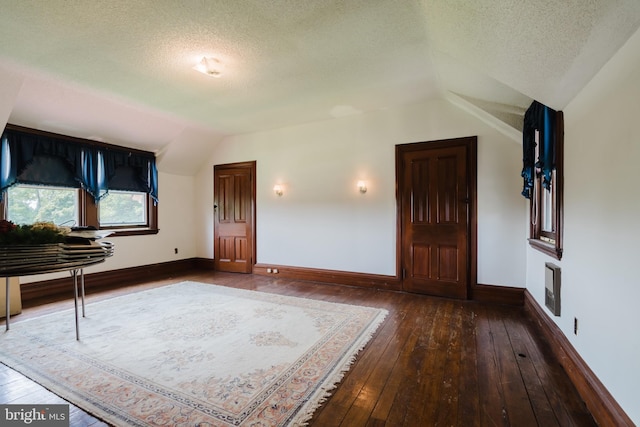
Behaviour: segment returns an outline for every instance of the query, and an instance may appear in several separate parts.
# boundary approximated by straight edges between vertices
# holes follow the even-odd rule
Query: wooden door
[[[475,249],[472,250],[471,228],[473,211],[472,206],[475,202],[475,151],[476,137],[402,145],[397,146],[397,158],[400,223],[402,284],[404,291],[467,299],[469,292],[472,265],[475,269]]]
[[[255,257],[255,162],[248,162],[214,166],[214,268],[219,271],[251,273]]]

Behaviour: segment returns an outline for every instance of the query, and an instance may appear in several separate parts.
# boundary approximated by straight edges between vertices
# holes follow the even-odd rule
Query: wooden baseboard
[[[471,287],[471,292],[470,299],[480,302],[486,303],[503,304],[508,305],[523,306],[524,302],[524,288],[507,287],[481,284],[477,284]]]
[[[599,426],[636,426],[578,353],[560,329],[551,319],[529,292],[525,290],[524,295],[524,306],[527,313],[549,343],[552,350],[578,391],[595,420]]]
[[[201,269],[211,270],[215,270],[215,266],[214,259],[204,258],[195,258],[195,262],[197,267]]]
[[[190,271],[199,266],[195,258],[127,268],[94,273],[85,273],[85,291],[91,291],[121,287],[140,282],[165,278]],[[41,300],[73,298],[73,284],[71,276],[70,277],[21,284],[21,290],[23,306],[31,306],[38,305]]]
[[[402,291],[401,280],[395,276],[391,276],[278,265],[255,264],[253,268],[253,274],[285,278],[385,290]],[[85,274],[85,289],[89,291],[103,289],[114,288],[148,280],[155,280],[186,272],[193,269],[214,270],[214,260],[206,258],[193,258],[189,259],[107,271],[103,272]],[[69,298],[73,296],[73,292],[70,278],[62,278],[45,281],[28,283],[21,286],[23,304],[27,306],[37,305],[39,300],[55,298]],[[516,305],[522,305],[524,298],[523,289],[479,284],[472,287],[470,298],[482,302]],[[278,273],[268,273],[267,269],[277,269]]]
[[[325,283],[329,283],[377,289],[392,290],[401,290],[400,282],[396,276],[390,276],[349,272],[298,267],[275,265],[256,264],[253,268],[253,273],[257,275],[263,275],[273,277],[278,277],[318,282]],[[276,269],[279,273],[267,273],[268,268],[272,271]]]
[[[402,291],[401,280],[394,276],[388,276],[330,270],[275,265],[257,264],[253,268],[253,273],[259,275],[274,276],[298,280],[302,280],[362,287],[385,290]],[[471,290],[470,299],[481,302],[522,306],[524,302],[524,289],[520,288],[486,285],[474,285]],[[275,268],[279,273],[272,273]],[[271,273],[267,272],[269,268]]]
[[[148,280],[155,280],[186,272],[193,269],[214,270],[214,260],[206,258],[193,258],[188,259],[101,272],[85,274],[85,289],[89,291],[119,287]],[[255,264],[253,268],[253,274],[293,279],[385,290],[402,291],[401,280],[395,276],[391,276],[278,265]],[[25,306],[37,305],[39,300],[55,298],[69,298],[73,296],[73,291],[70,278],[62,278],[44,281],[28,283],[21,285],[22,300]],[[524,300],[523,289],[479,284],[472,287],[470,298],[482,302],[516,305],[522,305]],[[279,273],[267,273],[268,268],[272,271],[276,269]]]

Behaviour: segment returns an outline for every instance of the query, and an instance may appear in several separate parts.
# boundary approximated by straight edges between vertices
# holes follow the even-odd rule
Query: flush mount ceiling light
[[[199,63],[192,68],[204,74],[214,77],[218,78],[222,75],[222,71],[223,67],[221,62],[217,58],[209,57],[203,57]]]

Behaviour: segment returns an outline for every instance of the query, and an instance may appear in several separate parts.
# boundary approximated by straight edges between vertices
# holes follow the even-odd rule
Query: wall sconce
[[[284,188],[282,185],[278,184],[276,184],[273,188],[274,193],[278,196],[282,196],[284,192]]]
[[[222,73],[223,66],[221,62],[217,59],[212,57],[203,57],[199,63],[192,68],[204,74],[217,78],[221,77]]]
[[[367,182],[363,180],[361,180],[357,182],[357,187],[359,191],[359,192],[363,194],[367,192]]]

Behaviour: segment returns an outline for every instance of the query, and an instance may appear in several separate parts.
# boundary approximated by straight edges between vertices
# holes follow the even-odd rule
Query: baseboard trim
[[[274,277],[279,277],[297,280],[301,280],[361,287],[385,290],[402,291],[402,282],[398,277],[381,275],[309,268],[278,265],[256,264],[253,268],[253,274]],[[480,302],[522,306],[524,302],[524,288],[496,286],[480,284],[471,287],[470,299]],[[268,269],[272,270],[277,269],[278,273],[267,273]]]
[[[167,262],[94,273],[85,273],[85,291],[91,291],[118,288],[145,281],[167,278],[190,271],[198,267],[198,261],[194,258]],[[41,300],[73,298],[73,285],[71,276],[68,277],[21,284],[21,291],[23,306],[31,306],[38,305]]]
[[[480,302],[486,303],[501,304],[519,306],[524,306],[524,288],[508,287],[482,284],[478,284],[471,287],[471,292],[470,299]]]
[[[300,280],[344,285],[386,290],[401,290],[401,284],[397,277],[391,276],[360,273],[340,271],[276,265],[257,264],[253,266],[253,274],[274,277],[279,277]],[[276,269],[279,273],[268,273],[266,269]]]
[[[121,287],[147,280],[166,278],[195,269],[204,270],[214,270],[214,260],[206,258],[193,258],[187,259],[107,271],[103,272],[85,274],[85,289],[89,291]],[[252,274],[325,283],[329,283],[375,289],[398,291],[402,290],[401,280],[395,276],[382,275],[279,265],[255,264],[253,268]],[[37,305],[39,300],[55,298],[69,298],[73,296],[73,292],[69,277],[22,284],[21,289],[23,304],[30,306]],[[471,287],[470,299],[481,302],[505,304],[522,306],[524,299],[523,289],[508,287],[478,284]],[[278,269],[278,274],[268,273],[267,269]]]
[[[526,312],[548,341],[553,352],[563,367],[599,426],[636,426],[633,422],[581,357],[560,329],[526,289],[524,295],[524,307]]]
[[[194,258],[197,267],[201,269],[210,270],[215,270],[215,264],[214,259],[206,258]]]

